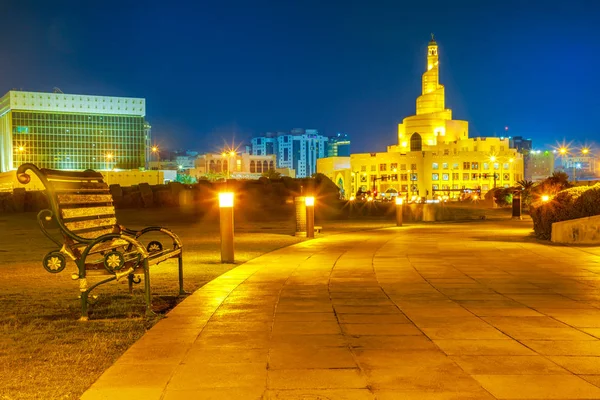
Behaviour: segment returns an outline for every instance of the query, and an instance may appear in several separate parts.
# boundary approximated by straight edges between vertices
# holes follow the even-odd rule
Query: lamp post
[[[221,263],[234,263],[234,212],[233,208],[234,202],[234,192],[221,192],[219,195],[220,221],[221,256]]]
[[[307,196],[309,197],[305,197],[306,213],[306,232],[307,238],[314,238],[314,210],[315,198],[311,196]]]
[[[108,153],[105,155],[106,163],[106,168],[107,170],[111,170],[110,163],[114,157],[112,153]]]
[[[160,170],[160,151],[158,146],[156,145],[155,145],[151,147],[151,152],[154,153],[157,158],[157,169]]]
[[[23,156],[25,149],[25,147],[21,145],[20,147],[19,145],[17,149],[19,156],[18,164],[22,164],[23,162]]]
[[[396,225],[398,226],[402,226],[403,222],[403,214],[402,216],[403,209],[403,201],[402,197],[398,196],[397,195],[395,199],[396,209]]]

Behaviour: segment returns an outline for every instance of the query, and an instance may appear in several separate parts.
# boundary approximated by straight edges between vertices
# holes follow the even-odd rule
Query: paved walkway
[[[530,222],[484,222],[461,224],[434,224],[337,235],[302,243],[267,254],[234,269],[203,287],[184,301],[134,345],[85,394],[82,399],[345,399],[350,400],[385,399],[600,399],[600,247],[574,248],[539,244],[526,238],[531,230]]]

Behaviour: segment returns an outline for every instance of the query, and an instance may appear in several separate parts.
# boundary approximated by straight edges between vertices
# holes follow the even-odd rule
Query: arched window
[[[269,165],[267,161],[265,161],[267,160],[263,161],[263,172],[267,172],[269,169]]]
[[[215,163],[215,161],[214,160],[210,160],[209,167],[209,172],[214,172],[212,173],[216,172]]]
[[[216,171],[214,172],[222,172],[222,169],[221,160],[217,160],[216,163]]]
[[[228,162],[227,160],[223,160],[222,163],[222,167],[223,171],[228,171]]]
[[[415,132],[411,137],[410,142],[410,151],[422,151],[422,140],[421,135]]]
[[[250,163],[250,173],[255,173],[256,171],[256,167],[255,162],[253,159]]]
[[[256,171],[257,173],[261,173],[263,172],[262,169],[262,162],[260,161],[256,161]]]
[[[273,161],[269,161],[269,170],[274,170],[274,163]]]

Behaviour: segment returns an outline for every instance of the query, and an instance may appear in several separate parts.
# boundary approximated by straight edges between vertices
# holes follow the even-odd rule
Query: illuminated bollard
[[[315,197],[305,197],[306,213],[306,230],[307,238],[314,238],[314,211]]]
[[[230,192],[219,193],[220,223],[221,253],[221,263],[234,263],[234,212],[233,208],[234,200],[234,193]]]
[[[397,226],[402,226],[403,222],[403,214],[402,216],[403,210],[403,200],[400,196],[396,196],[395,200],[396,208],[396,222]]]

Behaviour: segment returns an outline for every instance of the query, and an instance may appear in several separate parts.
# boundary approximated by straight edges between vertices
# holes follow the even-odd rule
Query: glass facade
[[[15,166],[25,163],[33,163],[43,168],[62,169],[137,169],[145,166],[146,161],[147,125],[142,116],[123,116],[74,114],[43,112],[12,111],[13,159]]]
[[[77,170],[93,169],[100,170],[145,168],[149,157],[150,126],[145,120],[145,99],[135,98],[14,91],[10,91],[0,99],[0,172],[13,170],[23,163],[33,163],[42,168]]]

